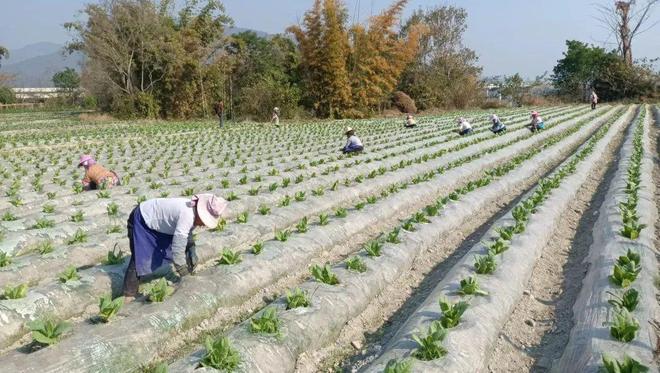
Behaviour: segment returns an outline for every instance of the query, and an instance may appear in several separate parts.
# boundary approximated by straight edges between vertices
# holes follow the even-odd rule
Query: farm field
[[[251,123],[231,124],[222,131],[212,122],[164,122],[85,121],[70,113],[0,113],[0,372],[195,372],[216,371],[259,372],[502,372],[521,371],[593,372],[637,363],[657,372],[660,313],[658,306],[658,145],[659,107],[652,105],[601,105],[596,109],[567,105],[539,109],[547,127],[537,134],[526,129],[531,108],[498,109],[497,113],[509,129],[501,136],[490,133],[489,111],[468,111],[418,118],[418,127],[404,130],[401,118],[288,123],[278,127]],[[190,196],[204,191],[230,200],[228,212],[217,228],[196,230],[197,253],[201,262],[194,275],[181,279],[167,266],[141,284],[145,296],[116,307],[101,300],[119,296],[130,251],[125,222],[134,206],[150,198]],[[106,190],[82,191],[82,170],[76,167],[79,155],[89,153],[122,177],[122,185]],[[361,154],[341,155],[344,127],[353,126],[367,149]],[[454,132],[459,115],[470,119],[475,133],[462,137]]]

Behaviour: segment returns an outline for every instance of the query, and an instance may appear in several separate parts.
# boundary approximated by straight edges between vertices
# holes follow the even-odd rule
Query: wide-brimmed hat
[[[96,163],[94,159],[91,155],[81,155],[80,158],[78,166],[79,167],[87,165],[91,165]]]
[[[274,112],[278,112],[278,114],[280,110],[279,107],[275,107],[273,110]]]
[[[227,207],[228,202],[222,198],[216,196],[212,194],[200,194],[193,196],[193,202],[195,202],[197,214],[205,226],[209,228],[214,228],[217,226],[222,214]]]
[[[352,132],[355,130],[351,127],[346,127],[344,133],[345,134],[350,133],[348,132]]]
[[[536,111],[533,111],[531,114],[532,117],[535,117],[539,115],[540,114]]]

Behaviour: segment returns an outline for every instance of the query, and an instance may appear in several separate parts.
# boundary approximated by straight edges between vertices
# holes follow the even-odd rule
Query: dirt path
[[[592,228],[598,217],[598,211],[606,196],[609,185],[617,166],[620,147],[624,138],[621,133],[603,156],[603,167],[591,174],[587,183],[581,188],[572,209],[566,213],[563,223],[553,237],[534,268],[533,276],[529,283],[523,297],[514,310],[502,330],[487,365],[490,372],[548,372],[553,360],[559,358],[568,339],[573,323],[572,307],[581,289],[583,279],[588,269],[583,263],[592,242]]]

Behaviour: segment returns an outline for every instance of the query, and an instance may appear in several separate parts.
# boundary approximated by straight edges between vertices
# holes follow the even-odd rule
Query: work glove
[[[191,274],[191,273],[188,268],[188,266],[184,265],[178,266],[180,265],[175,265],[175,269],[179,276],[182,277],[186,276]]]
[[[196,247],[194,243],[193,244],[188,246],[186,250],[186,262],[189,273],[193,273],[197,265],[199,260],[197,255],[196,252]]]

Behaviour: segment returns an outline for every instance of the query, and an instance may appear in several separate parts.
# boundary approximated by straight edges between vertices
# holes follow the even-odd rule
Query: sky
[[[611,48],[615,46],[603,44],[613,40],[597,19],[596,3],[609,4],[610,0],[411,0],[406,9],[404,18],[417,9],[424,9],[438,5],[452,5],[465,8],[468,13],[468,29],[465,35],[465,45],[478,53],[484,76],[509,75],[518,72],[529,79],[550,70],[563,53],[566,39],[575,39]],[[84,4],[95,0],[0,0],[0,44],[10,49],[19,48],[29,44],[45,41],[59,43],[65,43],[70,37],[62,26],[65,22],[73,20]],[[298,23],[314,0],[223,0],[227,12],[234,20],[235,26],[263,31],[273,34],[283,32],[287,26]],[[660,57],[660,24],[653,29],[639,36],[633,46],[634,57]],[[362,21],[389,5],[394,0],[344,0],[351,13],[351,22]],[[652,22],[660,21],[660,5],[653,15]]]

